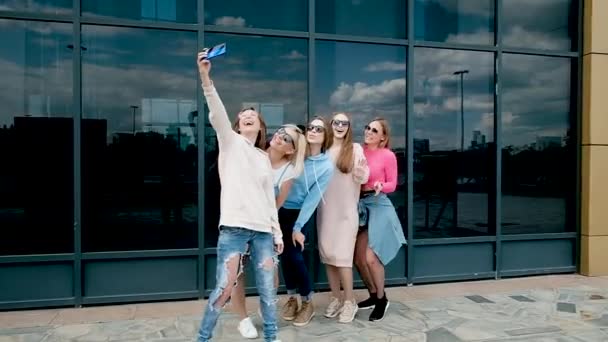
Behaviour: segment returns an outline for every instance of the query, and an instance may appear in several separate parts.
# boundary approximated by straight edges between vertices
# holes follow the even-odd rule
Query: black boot
[[[378,322],[382,320],[385,316],[387,310],[389,306],[389,302],[386,296],[386,294],[384,294],[383,298],[378,298],[375,306],[374,309],[370,315],[369,320],[369,321]]]
[[[374,293],[370,292],[370,296],[368,299],[364,300],[357,304],[359,309],[361,310],[372,309],[375,307],[377,300],[378,302],[377,293]]]

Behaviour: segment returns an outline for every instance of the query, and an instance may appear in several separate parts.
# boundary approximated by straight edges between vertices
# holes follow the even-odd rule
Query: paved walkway
[[[309,327],[297,328],[281,321],[279,337],[284,341],[418,341],[441,342],[464,341],[608,341],[608,277],[589,278],[577,275],[566,275],[429,285],[395,288],[386,291],[391,303],[387,317],[380,323],[366,321],[370,311],[360,311],[352,324],[341,324],[321,316],[329,296],[325,293],[316,295],[317,315]],[[183,301],[177,302],[154,303],[66,309],[0,312],[0,342],[17,341],[37,342],[72,341],[153,341],[164,342],[193,341],[199,322],[204,301]],[[236,331],[237,318],[233,313],[225,312],[216,329],[216,341],[243,341]],[[258,310],[254,298],[247,298],[252,313]],[[367,294],[359,290],[356,295],[362,300]],[[255,325],[260,326],[260,319],[253,314]],[[281,304],[286,300],[282,295]]]

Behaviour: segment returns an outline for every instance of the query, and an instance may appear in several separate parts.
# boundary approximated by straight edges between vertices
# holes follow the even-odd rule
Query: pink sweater
[[[364,146],[364,154],[366,158],[369,169],[369,176],[368,181],[363,187],[372,189],[376,181],[379,181],[383,183],[383,187],[382,192],[389,193],[396,191],[398,170],[397,165],[397,160],[395,155],[389,148],[383,148],[372,150]]]

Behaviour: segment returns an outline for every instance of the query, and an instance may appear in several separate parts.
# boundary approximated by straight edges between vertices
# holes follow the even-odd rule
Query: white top
[[[273,169],[273,182],[275,190],[275,196],[277,196],[282,184],[294,178],[295,178],[295,169],[291,162],[287,162],[282,166],[276,169]]]
[[[238,227],[256,231],[272,233],[276,243],[280,243],[282,239],[282,233],[279,225],[273,186],[274,185],[272,168],[267,153],[258,148],[246,138],[233,131],[232,126],[222,102],[215,88],[211,85],[207,87],[203,86],[204,93],[209,109],[209,120],[217,135],[219,149],[218,168],[221,185],[220,208],[220,215],[219,226],[227,226]]]

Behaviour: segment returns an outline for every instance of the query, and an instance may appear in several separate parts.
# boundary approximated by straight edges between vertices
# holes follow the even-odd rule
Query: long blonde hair
[[[284,124],[283,127],[292,131],[296,135],[296,139],[294,141],[295,152],[289,156],[289,161],[294,168],[295,177],[299,176],[302,172],[304,168],[304,161],[306,156],[307,144],[306,138],[301,129],[293,124]]]

